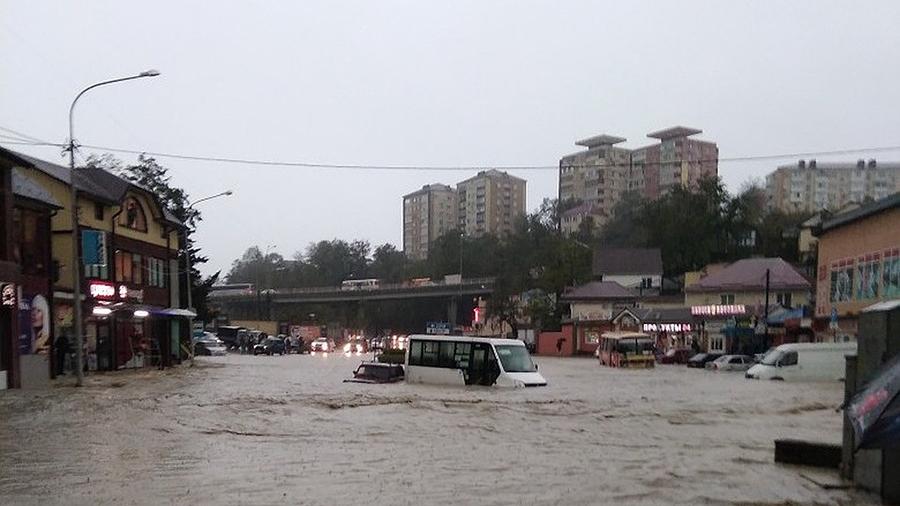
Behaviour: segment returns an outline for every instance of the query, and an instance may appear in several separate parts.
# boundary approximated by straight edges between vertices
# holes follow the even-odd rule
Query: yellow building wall
[[[120,236],[157,245],[163,247],[169,246],[176,251],[178,247],[178,240],[177,233],[173,232],[169,232],[171,242],[167,244],[166,235],[164,232],[163,224],[157,221],[154,213],[157,209],[156,204],[148,197],[142,193],[128,191],[123,199],[134,197],[141,205],[145,214],[147,222],[147,232],[131,229],[122,225],[118,224],[121,216],[116,218],[117,223],[116,230],[116,234]],[[117,212],[122,206],[118,206],[113,212]]]
[[[765,291],[753,291],[751,292],[719,292],[685,293],[685,306],[716,305],[722,304],[721,296],[727,294],[734,294],[734,304],[755,305],[763,305],[765,301]],[[791,302],[793,307],[810,304],[810,292],[805,290],[791,290]],[[770,304],[777,303],[776,294],[784,291],[772,289],[770,292]]]
[[[59,266],[59,279],[55,284],[55,288],[67,291],[72,290],[71,225],[70,189],[69,185],[33,168],[21,167],[27,176],[49,191],[53,197],[63,208],[57,211],[51,218],[52,242],[52,256]],[[156,205],[148,196],[134,192],[128,192],[125,197],[134,196],[142,205],[147,219],[148,231],[144,232],[129,229],[120,225],[116,225],[116,234],[125,237],[166,247],[167,243],[162,223],[157,221],[153,211]],[[95,205],[97,201],[80,192],[78,196],[79,216],[79,223],[83,227],[112,232],[113,215],[121,209],[121,205],[111,206],[105,204],[104,220],[97,220],[95,214]],[[177,251],[179,244],[178,231],[169,231],[170,241],[168,245],[171,249]]]

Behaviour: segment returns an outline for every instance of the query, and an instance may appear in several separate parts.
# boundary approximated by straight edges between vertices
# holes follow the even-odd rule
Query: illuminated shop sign
[[[119,294],[119,298],[123,300],[134,299],[138,301],[143,301],[143,290],[139,289],[132,289],[125,285],[120,285],[118,289]]]
[[[691,311],[692,315],[697,316],[724,316],[741,315],[746,314],[746,306],[742,304],[733,304],[731,305],[714,305],[692,306]]]
[[[690,323],[644,323],[641,329],[645,332],[692,332],[692,327]]]
[[[89,285],[89,293],[92,298],[104,300],[111,300],[115,299],[116,293],[115,285],[111,283],[99,281],[92,281]]]

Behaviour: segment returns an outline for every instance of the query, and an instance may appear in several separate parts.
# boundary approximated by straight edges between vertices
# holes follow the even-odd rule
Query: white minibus
[[[537,367],[532,360],[523,342],[515,339],[503,339],[457,336],[433,335],[409,335],[405,366],[405,376],[407,383],[424,383],[458,385],[473,385],[519,387],[544,386],[548,383],[537,371]]]

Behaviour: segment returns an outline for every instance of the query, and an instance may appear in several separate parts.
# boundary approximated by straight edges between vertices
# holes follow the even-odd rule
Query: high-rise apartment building
[[[479,172],[476,176],[456,184],[458,204],[457,210],[458,228],[468,236],[475,237],[491,234],[501,238],[506,237],[512,233],[516,218],[525,214],[526,181],[505,172],[492,169]]]
[[[659,143],[635,149],[630,149],[616,146],[627,139],[609,135],[600,135],[579,141],[575,144],[588,149],[563,157],[559,163],[559,201],[572,199],[591,205],[595,220],[600,217],[599,227],[613,214],[613,209],[626,191],[635,191],[645,198],[652,200],[664,195],[676,186],[693,187],[702,177],[716,177],[718,164],[718,148],[714,142],[693,139],[689,137],[703,132],[697,129],[678,126],[647,134],[649,138],[659,139]]]
[[[853,203],[861,203],[868,199],[878,200],[900,191],[900,163],[896,162],[884,163],[872,159],[853,162],[818,162],[814,160],[799,160],[796,164],[780,166],[766,177],[767,206],[771,209],[776,209],[789,213],[794,212],[813,213],[825,209],[832,211],[837,211]]]
[[[423,186],[420,190],[403,196],[403,251],[409,258],[418,260],[427,258],[430,247],[433,241],[456,227],[457,221],[457,202],[455,190],[447,185],[438,183]]]

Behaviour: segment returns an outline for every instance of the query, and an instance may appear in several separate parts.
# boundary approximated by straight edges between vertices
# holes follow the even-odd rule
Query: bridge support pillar
[[[455,297],[451,297],[448,302],[447,313],[447,320],[451,328],[451,332],[455,329],[457,325],[458,305],[458,299]]]

